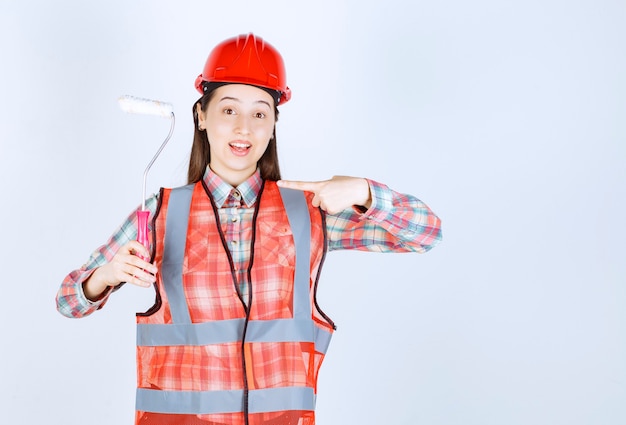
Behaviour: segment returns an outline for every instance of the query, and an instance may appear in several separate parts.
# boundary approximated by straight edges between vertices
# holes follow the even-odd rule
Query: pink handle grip
[[[137,241],[141,243],[146,249],[150,250],[150,244],[148,235],[149,233],[148,224],[148,220],[150,211],[137,210],[138,229],[137,236]],[[145,261],[149,261],[149,257],[148,259],[141,255],[137,255]]]

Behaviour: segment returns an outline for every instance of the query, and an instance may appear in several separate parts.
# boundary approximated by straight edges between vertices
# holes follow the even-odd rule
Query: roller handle
[[[137,241],[141,243],[148,250],[150,250],[150,244],[148,234],[149,236],[148,220],[150,212],[149,210],[138,210],[137,213],[138,228],[137,235]],[[138,254],[139,257],[148,262],[150,259]]]

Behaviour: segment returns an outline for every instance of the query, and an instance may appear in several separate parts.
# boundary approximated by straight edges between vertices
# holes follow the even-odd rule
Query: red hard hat
[[[285,67],[280,53],[271,45],[261,38],[251,33],[247,35],[241,35],[226,40],[217,45],[211,52],[207,60],[202,74],[198,76],[195,82],[195,87],[200,93],[204,94],[202,82],[219,82],[248,84],[266,88],[280,92],[280,104],[287,102],[291,97],[291,90],[287,87]]]

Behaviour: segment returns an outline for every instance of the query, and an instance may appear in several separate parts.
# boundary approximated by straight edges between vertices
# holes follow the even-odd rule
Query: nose
[[[237,116],[236,127],[236,132],[239,134],[249,134],[250,130],[250,117],[249,117],[245,114],[241,114]]]

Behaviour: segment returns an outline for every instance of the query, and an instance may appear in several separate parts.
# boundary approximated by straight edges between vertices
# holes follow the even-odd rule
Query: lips
[[[251,146],[251,144],[247,142],[242,142],[239,141],[235,142],[230,142],[229,145],[231,151],[234,155],[241,156],[245,156],[248,152]]]

